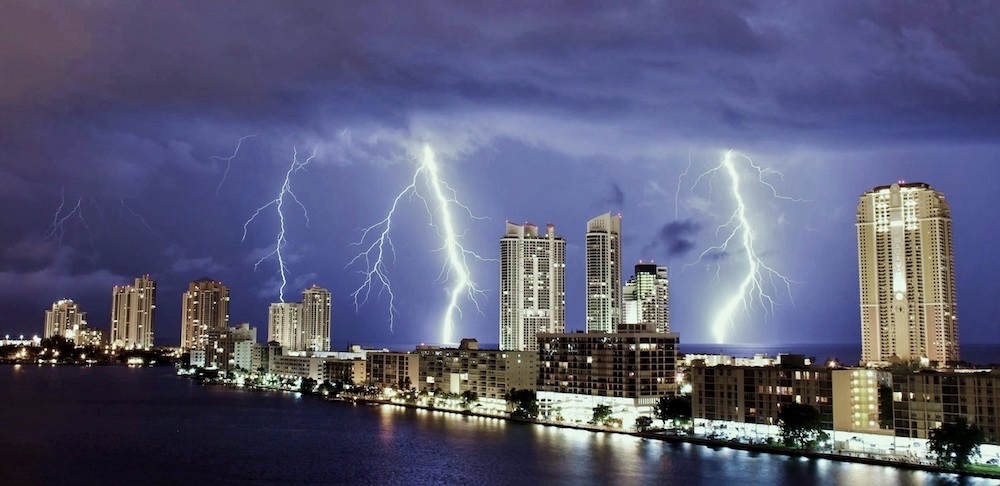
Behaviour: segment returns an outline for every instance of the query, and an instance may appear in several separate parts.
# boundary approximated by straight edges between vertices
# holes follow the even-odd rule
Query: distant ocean
[[[679,352],[690,354],[720,354],[738,357],[752,357],[756,354],[775,356],[780,353],[800,354],[813,358],[815,362],[827,362],[832,358],[845,365],[852,365],[860,362],[861,348],[860,343],[808,344],[785,344],[779,345],[735,344],[686,343],[682,341],[679,346]],[[977,365],[1000,364],[1000,343],[992,344],[961,344],[960,349],[961,360]],[[395,351],[409,351],[416,348],[417,343],[395,344],[388,344],[363,345],[366,347],[385,348]],[[479,348],[484,349],[498,349],[498,343],[479,342]]]

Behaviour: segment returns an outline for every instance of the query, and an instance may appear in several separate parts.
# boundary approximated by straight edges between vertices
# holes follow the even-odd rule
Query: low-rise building
[[[318,382],[322,382],[325,378],[326,369],[325,366],[326,358],[310,356],[275,355],[271,357],[269,373],[280,378],[310,378]]]
[[[324,379],[332,383],[340,382],[351,385],[364,385],[366,378],[366,360],[362,359],[347,359],[325,358],[324,367]]]
[[[895,433],[897,437],[929,438],[930,431],[946,423],[953,423],[959,416],[983,429],[987,443],[1000,444],[1000,370],[924,370],[917,372],[893,372],[892,379]]]
[[[468,391],[473,391],[481,398],[501,400],[510,389],[534,389],[537,376],[537,353],[524,351],[504,351],[497,349],[479,349],[476,339],[463,339],[458,348],[418,347],[419,359],[419,382],[415,388],[433,390],[440,388],[444,392],[458,394]]]
[[[382,352],[368,354],[366,361],[367,384],[385,388],[408,389],[420,386],[420,354],[415,352]]]

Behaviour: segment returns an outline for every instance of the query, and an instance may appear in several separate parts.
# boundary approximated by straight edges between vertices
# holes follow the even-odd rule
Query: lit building
[[[640,263],[635,266],[635,275],[627,281],[623,289],[624,324],[653,324],[657,332],[669,333],[669,284],[667,272],[667,267],[653,264]]]
[[[268,342],[273,341],[279,343],[288,350],[297,350],[302,349],[301,342],[302,333],[300,321],[302,314],[302,303],[272,303],[269,308]]]
[[[549,224],[544,235],[539,235],[537,226],[531,224],[519,225],[507,222],[505,235],[500,242],[500,350],[537,351],[537,333],[565,333],[565,263],[566,241],[555,233],[554,225]]]
[[[334,383],[338,382],[350,385],[364,385],[366,378],[366,360],[361,358],[349,359],[326,358],[324,365],[324,380]]]
[[[116,286],[113,289],[111,315],[111,326],[110,343],[113,348],[144,349],[149,349],[153,347],[154,329],[156,282],[148,274],[134,280],[134,285]]]
[[[987,443],[1000,444],[1000,370],[961,370],[930,372],[926,370],[920,372],[894,372],[892,376],[894,417],[896,437],[928,438],[931,430],[941,427],[944,423],[954,423],[958,417],[965,417],[969,424],[977,425],[983,430]]]
[[[89,346],[101,348],[105,343],[104,334],[101,329],[91,328],[83,328],[78,331],[74,340],[77,347]]]
[[[303,292],[302,313],[300,321],[302,332],[302,340],[298,349],[310,351],[329,351],[331,336],[331,294],[329,290],[314,285]]]
[[[53,303],[51,309],[45,311],[45,319],[44,338],[50,338],[54,336],[60,336],[75,342],[79,339],[78,333],[87,328],[86,312],[81,312],[78,305],[70,299],[63,299]]]
[[[479,349],[476,339],[462,339],[459,348],[418,347],[419,359],[419,383],[414,384],[415,388],[433,390],[440,388],[444,392],[458,394],[468,391],[474,392],[482,399],[501,400],[510,389],[534,389],[537,377],[537,352],[504,351],[495,349]]]
[[[204,348],[205,352],[205,366],[228,370],[241,369],[252,370],[252,350],[257,338],[257,329],[248,323],[241,323],[234,327],[227,327],[223,329],[212,329],[208,331],[206,344]]]
[[[943,194],[922,183],[899,183],[873,189],[862,195],[857,210],[857,224],[861,307],[862,363],[883,364],[897,359],[905,361],[924,359],[937,362],[939,366],[959,359],[958,333],[950,210]]]
[[[389,387],[399,389],[405,389],[416,388],[420,386],[419,362],[421,356],[417,353],[407,352],[382,352],[378,353],[368,353],[366,361],[367,384],[385,388]]]
[[[587,225],[586,242],[586,331],[611,333],[617,331],[622,321],[621,308],[622,301],[621,296],[622,287],[621,280],[621,214],[613,216],[609,212],[590,220]]]
[[[207,278],[203,278],[189,283],[189,288],[183,295],[183,312],[181,330],[181,348],[185,351],[204,348],[207,343],[209,330],[225,331],[229,324],[229,307],[230,303],[229,288],[220,282]]]

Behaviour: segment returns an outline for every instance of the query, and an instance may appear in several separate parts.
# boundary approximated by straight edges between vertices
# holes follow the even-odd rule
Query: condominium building
[[[953,423],[958,417],[965,417],[970,424],[977,425],[983,430],[987,443],[1000,444],[1000,370],[981,370],[977,371],[963,370],[948,370],[936,371],[925,370],[918,372],[894,372],[892,378],[895,433],[897,437],[929,438],[930,432],[946,423]]]
[[[234,327],[218,328],[208,330],[205,348],[205,366],[229,370],[239,369],[252,370],[252,350],[257,338],[257,328],[251,327],[249,323],[241,323]]]
[[[922,183],[899,183],[878,187],[862,195],[857,210],[857,221],[861,311],[862,363],[888,363],[895,360],[906,361],[924,359],[936,362],[941,366],[959,359],[958,333],[950,209],[943,194]]]
[[[272,303],[269,308],[268,342],[276,342],[290,350],[297,350],[302,349],[301,342],[302,333],[301,329],[302,303],[291,302]]]
[[[507,222],[506,231],[500,242],[500,350],[537,351],[537,333],[565,333],[565,265],[566,241],[555,233],[554,224],[547,225],[545,234],[539,236],[538,227],[532,224],[519,225]]]
[[[56,336],[60,336],[73,341],[79,344],[79,332],[87,328],[86,312],[80,311],[78,304],[70,299],[62,299],[52,304],[51,309],[45,311],[45,317],[44,338],[50,338]]]
[[[112,293],[111,326],[110,345],[116,348],[139,349],[150,349],[153,345],[156,302],[156,283],[148,274],[134,280],[134,285],[115,286]]]
[[[652,324],[657,332],[670,333],[669,322],[669,284],[667,272],[667,267],[641,262],[635,266],[634,276],[625,283],[623,290],[624,324]]]
[[[463,339],[458,348],[418,347],[420,381],[413,386],[416,388],[434,390],[439,388],[444,392],[459,394],[468,391],[475,392],[480,398],[502,400],[509,389],[534,389],[537,376],[537,352],[506,351],[495,349],[479,349],[476,339]]]
[[[303,292],[301,325],[302,335],[301,349],[309,351],[330,351],[331,329],[331,294],[329,290],[314,285]]]
[[[229,317],[230,293],[229,288],[220,282],[207,278],[204,278],[190,282],[188,290],[183,294],[183,311],[181,329],[181,346],[184,351],[188,351],[192,349],[203,349],[207,343],[209,330],[225,331],[229,324]]]
[[[609,212],[588,221],[587,227],[586,244],[586,332],[602,332],[609,333],[616,332],[622,322],[621,273],[621,214],[613,216]]]
[[[370,385],[400,389],[420,388],[420,377],[419,370],[420,354],[413,352],[381,352],[379,353],[368,353],[366,361],[366,381]]]

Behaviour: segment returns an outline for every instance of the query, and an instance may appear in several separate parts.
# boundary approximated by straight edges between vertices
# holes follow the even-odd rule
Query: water
[[[284,394],[197,385],[162,368],[0,366],[0,449],[3,459],[3,484],[417,484],[465,484],[488,485],[519,484],[741,484],[833,485],[838,484],[994,484],[990,481],[822,460],[813,460],[639,439],[625,435],[588,432],[390,407],[355,406]]]

